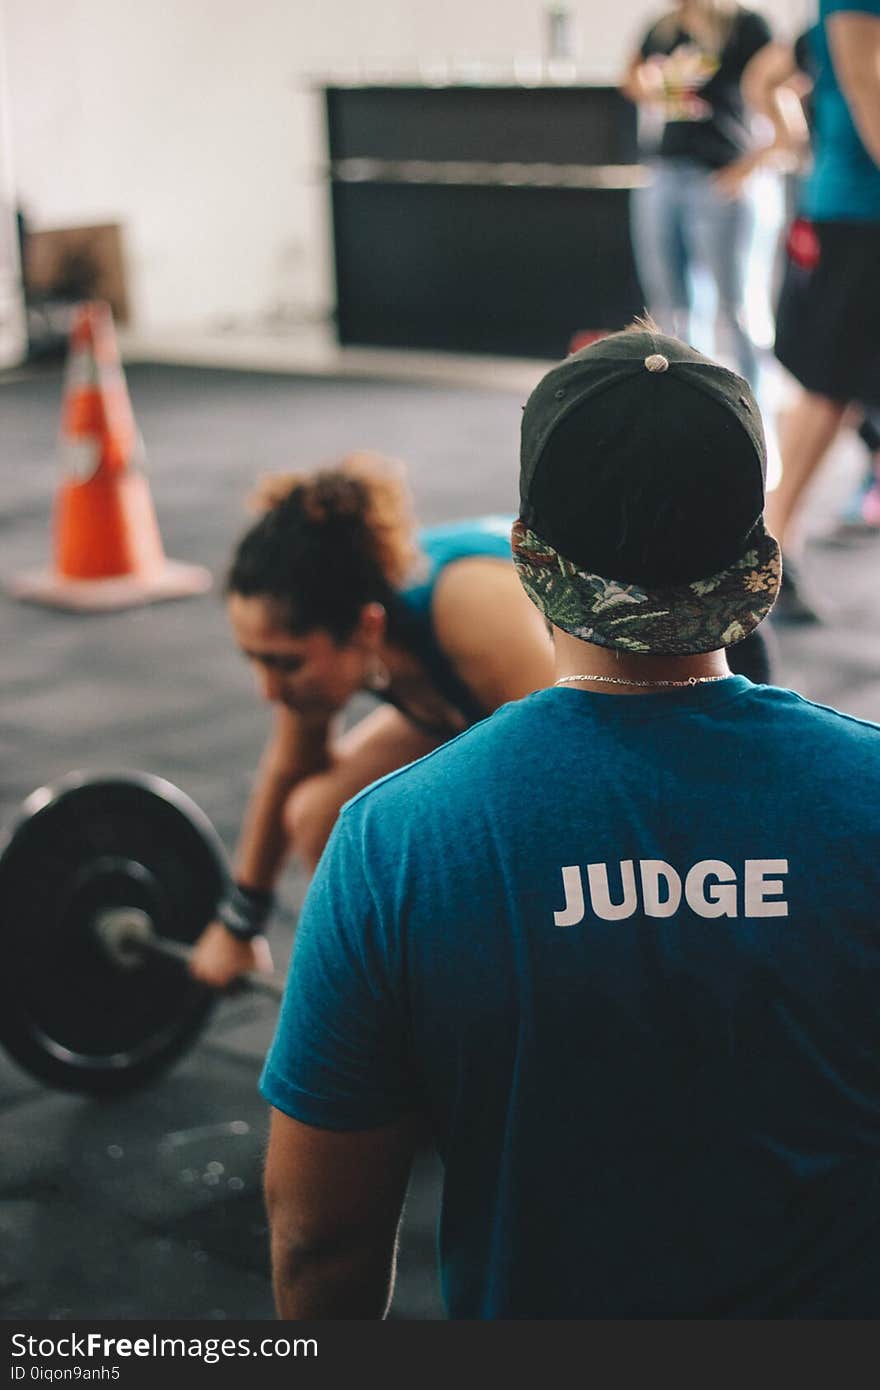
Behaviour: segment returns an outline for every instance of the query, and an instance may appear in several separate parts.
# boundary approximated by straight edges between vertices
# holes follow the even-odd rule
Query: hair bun
[[[416,553],[412,537],[413,522],[405,470],[399,462],[364,450],[344,456],[338,463],[310,473],[293,472],[263,475],[249,500],[253,508],[264,513],[270,522],[286,530],[297,515],[317,530],[342,522],[348,532],[361,532],[363,539],[355,543],[352,535],[343,543],[362,545],[372,551],[377,565],[392,586],[402,584],[411,569]]]
[[[260,476],[254,489],[247,499],[249,510],[265,513],[274,510],[287,500],[301,487],[309,482],[309,474],[291,472],[266,474]]]

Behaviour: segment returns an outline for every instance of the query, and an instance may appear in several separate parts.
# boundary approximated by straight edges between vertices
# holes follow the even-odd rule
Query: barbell
[[[191,1046],[208,1020],[219,994],[196,981],[185,968],[195,940],[213,918],[230,879],[223,843],[206,814],[183,791],[165,779],[143,772],[95,774],[76,772],[34,792],[23,802],[0,855],[0,1040],[19,1065],[42,1081],[62,1089],[104,1094],[128,1091],[159,1075]],[[280,997],[284,987],[278,977],[251,972],[238,983]]]

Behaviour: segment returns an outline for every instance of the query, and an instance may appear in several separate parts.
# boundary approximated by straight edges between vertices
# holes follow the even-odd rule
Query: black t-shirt
[[[813,80],[817,78],[818,66],[812,40],[813,26],[798,35],[794,42],[793,48],[795,61],[800,71]]]
[[[735,160],[750,147],[751,137],[740,87],[741,76],[750,59],[772,39],[766,20],[754,11],[738,8],[721,51],[712,51],[681,28],[662,19],[649,30],[640,49],[643,60],[673,58],[662,66],[666,79],[666,96],[663,106],[663,125],[658,148],[647,152],[670,158],[688,158],[715,170]]]

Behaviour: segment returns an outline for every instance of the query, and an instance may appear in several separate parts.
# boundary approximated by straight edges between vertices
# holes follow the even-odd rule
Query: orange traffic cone
[[[61,453],[65,471],[54,506],[54,568],[24,573],[13,580],[10,591],[19,598],[79,610],[105,610],[205,592],[211,585],[211,573],[202,566],[187,565],[166,559],[148,483],[141,467],[143,451],[120,361],[110,306],[100,301],[81,305],[74,319],[66,371],[61,423]]]

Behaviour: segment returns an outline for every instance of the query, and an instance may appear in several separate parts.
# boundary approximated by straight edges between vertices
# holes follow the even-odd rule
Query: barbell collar
[[[155,954],[175,960],[188,967],[194,954],[193,946],[161,936],[156,932],[149,915],[137,908],[120,907],[107,910],[98,915],[93,924],[94,931],[103,948],[122,969],[133,969],[148,955]],[[266,972],[248,971],[235,978],[234,986],[268,995],[277,1001],[283,997],[285,983],[279,977]]]

